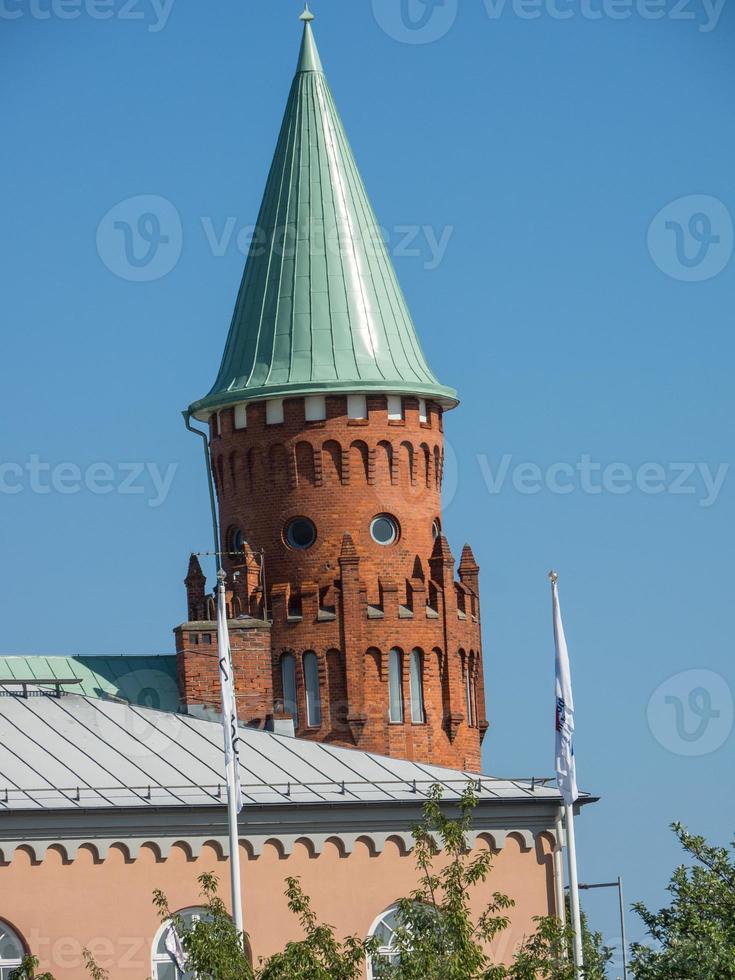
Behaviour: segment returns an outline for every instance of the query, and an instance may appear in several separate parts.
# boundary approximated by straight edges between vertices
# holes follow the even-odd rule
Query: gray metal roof
[[[209,806],[224,802],[223,731],[219,723],[142,707],[74,695],[60,697],[0,697],[0,810],[51,810],[79,808]],[[447,801],[459,797],[471,774],[244,728],[241,732],[241,783],[248,805],[391,803],[417,803],[434,783],[442,783]],[[484,776],[479,778],[480,801],[550,802],[560,799],[556,788],[531,780],[505,780]]]

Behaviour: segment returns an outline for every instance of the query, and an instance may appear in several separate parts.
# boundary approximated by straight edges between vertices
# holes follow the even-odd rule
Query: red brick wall
[[[268,579],[270,583],[308,581],[327,583],[334,580],[343,533],[350,532],[362,559],[361,571],[368,585],[370,601],[378,599],[378,577],[411,578],[416,557],[425,564],[433,546],[432,522],[441,516],[439,459],[440,468],[443,448],[440,408],[431,406],[426,424],[420,423],[417,399],[406,399],[405,421],[388,421],[385,397],[368,398],[369,421],[347,419],[345,396],[327,397],[327,421],[304,422],[304,399],[285,400],[283,425],[265,424],[265,402],[248,405],[247,429],[235,431],[233,409],[220,413],[220,435],[212,437],[211,446],[218,493],[223,550],[227,550],[228,529],[238,525],[253,550],[266,552]],[[318,536],[315,545],[307,551],[293,551],[283,542],[283,526],[293,516],[307,516],[316,523]],[[396,546],[387,548],[373,542],[369,532],[371,518],[384,511],[393,514],[401,524],[401,538]],[[408,475],[408,446],[413,454],[413,479]],[[393,457],[393,473],[389,474],[387,446]],[[425,451],[429,453],[428,478]]]
[[[247,429],[235,430],[232,409],[221,412],[218,432],[212,428],[211,449],[219,502],[223,551],[229,547],[231,527],[239,527],[253,552],[264,554],[271,633],[250,624],[232,644],[241,717],[256,724],[272,713],[274,703],[282,699],[280,660],[286,651],[294,654],[297,666],[299,735],[380,753],[477,771],[480,767],[480,742],[487,725],[485,719],[477,568],[469,550],[463,551],[459,584],[454,579],[454,559],[444,538],[435,541],[431,525],[441,518],[441,475],[443,447],[440,407],[428,403],[428,423],[420,423],[417,399],[404,399],[405,421],[388,421],[385,397],[368,397],[368,421],[348,420],[345,396],[329,396],[326,422],[305,422],[303,398],[284,401],[284,424],[266,426],[264,402],[248,405]],[[218,703],[215,649],[212,667],[199,646],[189,650],[187,626],[176,632],[184,701]],[[264,615],[257,563],[253,556],[227,559],[230,614]],[[318,656],[322,720],[320,728],[307,728],[302,655],[313,650]],[[404,724],[388,722],[388,653],[393,647],[403,651]],[[408,656],[414,648],[422,653],[425,723],[411,723]],[[308,551],[294,551],[284,542],[283,527],[294,516],[308,516],[317,527],[317,542]],[[400,524],[400,540],[389,547],[373,542],[369,529],[372,518],[383,511],[394,516]],[[190,567],[187,583],[189,609],[208,608],[196,568]],[[465,672],[472,677],[473,717],[469,725]],[[262,645],[270,643],[266,667]]]

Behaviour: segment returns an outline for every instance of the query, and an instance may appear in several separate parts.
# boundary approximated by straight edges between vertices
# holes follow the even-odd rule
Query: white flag
[[[179,969],[182,973],[186,970],[187,957],[173,923],[171,923],[166,931],[164,943],[166,950]]]
[[[578,797],[573,743],[574,727],[574,709],[569,658],[563,627],[559,605],[556,576],[552,574],[553,621],[556,652],[556,713],[555,717],[556,737],[556,771],[558,787],[567,806],[572,806]]]
[[[224,734],[224,745],[228,784],[232,781],[233,796],[236,801],[237,813],[242,812],[243,800],[240,783],[239,760],[239,740],[235,693],[227,621],[226,601],[223,586],[218,591],[217,620],[219,668],[222,702],[222,719]]]

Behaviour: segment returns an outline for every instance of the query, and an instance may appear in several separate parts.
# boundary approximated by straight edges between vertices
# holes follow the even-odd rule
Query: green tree
[[[576,980],[573,962],[573,932],[569,926],[563,927],[558,917],[536,917],[536,932],[523,943],[516,953],[513,964],[497,975],[508,980]],[[612,958],[612,949],[603,945],[601,933],[589,931],[586,916],[582,913],[584,980],[606,980],[606,966]],[[567,909],[567,921],[569,921],[569,909]]]
[[[155,890],[153,901],[162,922],[172,922],[188,960],[188,969],[202,976],[218,980],[253,980],[253,972],[245,951],[244,937],[237,930],[231,917],[218,893],[218,879],[213,874],[205,873],[198,878],[204,914],[191,925],[187,925],[178,913],[171,913],[166,896],[159,890]]]
[[[21,965],[12,971],[9,976],[9,980],[54,980],[53,976],[49,973],[38,974],[36,971],[39,965],[37,957],[30,955],[26,955],[23,959]]]
[[[308,899],[296,878],[287,879],[286,895],[290,912],[297,917],[305,937],[301,941],[288,943],[283,951],[264,961],[254,971],[245,952],[244,937],[237,932],[232,919],[218,893],[218,880],[213,874],[204,874],[198,879],[202,898],[203,915],[190,926],[177,913],[171,913],[166,897],[159,889],[154,894],[154,902],[162,922],[172,922],[187,958],[187,969],[211,980],[361,980],[366,956],[375,943],[351,937],[341,943],[336,940],[333,927],[319,923]]]
[[[109,972],[98,965],[95,960],[89,949],[85,947],[82,954],[86,969],[92,980],[109,980]],[[53,978],[48,979],[53,980]]]
[[[423,823],[414,829],[415,857],[420,876],[418,888],[408,897],[398,903],[399,926],[395,935],[395,951],[401,958],[396,962],[376,961],[373,972],[382,980],[472,980],[488,976],[490,965],[485,946],[509,925],[509,918],[504,913],[515,904],[508,896],[496,892],[474,922],[470,908],[471,897],[475,889],[486,882],[492,866],[492,855],[489,849],[473,856],[469,853],[467,837],[472,825],[472,815],[478,799],[470,783],[459,801],[458,819],[447,818],[441,806],[442,788],[434,785],[425,806]],[[445,859],[437,870],[436,859],[441,849]]]
[[[366,960],[372,959],[374,975],[381,980],[576,980],[571,960],[571,933],[553,917],[537,918],[535,933],[523,942],[510,966],[492,964],[487,952],[488,945],[510,924],[506,913],[515,903],[499,891],[491,894],[482,911],[473,917],[471,906],[476,890],[486,884],[492,868],[492,855],[489,850],[472,855],[467,844],[477,798],[471,782],[459,800],[457,818],[448,817],[443,810],[441,786],[432,787],[424,809],[424,821],[413,831],[419,886],[397,905],[398,928],[395,934],[392,963],[378,957],[379,941],[352,936],[339,942],[332,926],[320,923],[297,878],[287,878],[286,896],[290,913],[298,920],[303,936],[252,969],[243,948],[243,941],[218,893],[218,881],[212,874],[199,877],[204,913],[191,927],[171,910],[163,892],[154,892],[154,901],[162,921],[172,921],[188,958],[187,969],[211,980],[362,980]],[[603,980],[611,952],[602,946],[600,934],[591,934],[584,925],[585,980]]]
[[[288,878],[286,892],[289,909],[298,919],[305,936],[302,940],[286,944],[284,952],[271,956],[257,973],[258,980],[361,980],[366,959],[376,947],[374,941],[350,937],[341,943],[336,940],[333,927],[319,924],[308,898],[304,893],[298,880],[294,878]]]
[[[691,835],[680,823],[671,826],[686,853],[698,863],[692,866],[681,865],[673,873],[668,889],[672,896],[671,904],[656,913],[650,911],[640,902],[633,906],[656,945],[652,947],[641,944],[633,944],[633,969],[636,980],[735,980],[735,841],[728,848],[712,846],[702,837]]]
[[[423,823],[414,830],[415,854],[420,876],[419,886],[409,897],[398,903],[399,927],[395,934],[394,951],[400,955],[399,963],[375,963],[374,972],[381,980],[576,980],[572,959],[572,932],[555,917],[535,918],[536,930],[518,949],[510,966],[493,964],[486,953],[487,946],[510,924],[506,912],[515,905],[512,899],[499,892],[493,893],[482,912],[473,920],[470,903],[473,893],[488,880],[492,867],[492,853],[488,851],[472,856],[467,845],[477,799],[474,787],[470,782],[459,802],[459,818],[451,819],[443,813],[441,787],[434,787],[425,806]],[[583,948],[586,980],[604,980],[606,965],[613,954],[603,945],[600,934],[590,932],[583,916]],[[439,871],[435,868],[441,848],[445,856]]]

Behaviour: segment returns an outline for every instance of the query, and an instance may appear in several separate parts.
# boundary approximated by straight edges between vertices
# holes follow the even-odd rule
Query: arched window
[[[296,664],[294,654],[286,653],[281,659],[281,671],[284,707],[286,712],[292,714],[294,721],[294,727],[298,727],[298,713],[296,691]]]
[[[19,967],[25,954],[25,950],[22,942],[18,935],[4,922],[0,920],[0,980],[4,980],[11,975],[14,969]]]
[[[468,656],[465,660],[466,691],[467,713],[467,722],[470,727],[474,727],[475,719],[473,691],[473,683],[470,659]]]
[[[186,954],[171,921],[167,921],[160,928],[154,940],[152,959],[152,980],[196,980],[195,973],[186,970]],[[197,923],[208,916],[206,910],[196,907],[182,910],[178,914],[184,926],[188,929],[195,927]]]
[[[399,927],[398,911],[395,905],[383,913],[374,924],[370,932],[370,938],[375,937],[378,943],[378,949],[368,964],[368,980],[375,980],[379,975],[378,962],[382,961],[393,966],[399,963],[400,957],[397,951],[396,932]]]
[[[304,656],[303,663],[306,694],[307,726],[312,727],[321,727],[321,704],[317,655],[313,652],[307,652]]]
[[[396,649],[392,649],[389,654],[389,720],[393,723],[403,723],[404,719],[403,686],[402,670],[403,660],[401,652]]]
[[[420,650],[414,649],[411,653],[409,663],[410,692],[411,702],[411,719],[414,724],[423,724],[425,720],[423,686],[423,667],[422,654]]]

